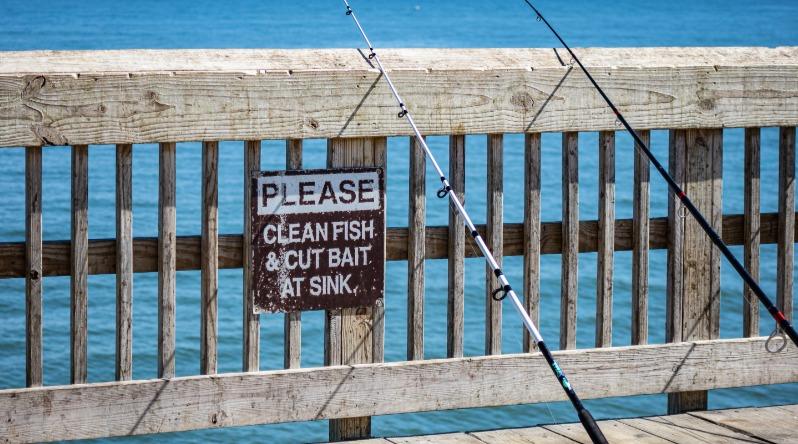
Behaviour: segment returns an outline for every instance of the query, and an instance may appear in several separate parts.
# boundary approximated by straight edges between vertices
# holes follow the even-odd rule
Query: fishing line
[[[611,100],[560,35],[535,6],[528,0],[523,0],[533,10],[538,20],[543,22],[568,52],[615,115],[617,119],[633,138],[641,152],[645,155],[667,183],[670,189],[692,216],[723,255],[766,308],[777,324],[777,328],[782,334],[786,333],[795,345],[798,346],[798,334],[782,312],[775,306],[756,281],[734,255],[687,195],[666,170]],[[774,332],[768,341],[775,337],[778,332]]]
[[[368,37],[347,0],[343,0],[346,7],[346,15],[351,16],[361,35],[369,48],[368,60],[374,61],[396,100],[400,109],[397,117],[406,119],[412,128],[419,146],[421,146],[440,179],[442,187],[437,193],[438,198],[444,198],[448,196],[450,204],[461,216],[474,241],[502,287],[493,292],[493,297],[503,299],[508,297],[522,318],[524,324],[571,402],[579,417],[580,421],[593,442],[597,444],[606,444],[606,440],[591,414],[583,404],[559,366],[551,354],[541,335],[499,266],[490,250],[478,232],[469,215],[456,195],[452,190],[449,182],[418,128],[411,114],[403,101]]]

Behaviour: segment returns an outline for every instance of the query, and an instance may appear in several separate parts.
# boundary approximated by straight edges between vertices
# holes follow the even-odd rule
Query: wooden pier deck
[[[798,427],[798,405],[785,405],[760,408],[748,408],[693,412],[685,414],[600,421],[600,426],[610,443],[691,443],[795,443],[795,432]],[[369,439],[354,442],[374,444],[432,444],[570,444],[579,443],[590,444],[590,440],[579,423],[568,424],[546,425],[536,427],[407,437]]]

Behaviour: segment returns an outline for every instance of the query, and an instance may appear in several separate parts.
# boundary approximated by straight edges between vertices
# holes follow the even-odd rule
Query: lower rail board
[[[177,378],[0,390],[0,442],[29,442],[131,435],[260,424],[555,401],[565,397],[540,354],[522,354],[288,370],[181,377]],[[776,355],[765,350],[765,338],[722,340],[555,352],[556,357],[584,399],[798,382],[798,349],[791,345]],[[518,380],[529,381],[522,390],[518,389]]]
[[[114,239],[97,239],[89,241],[89,274],[112,274],[116,272],[116,243]],[[70,273],[69,255],[70,241],[48,241],[43,243],[43,276],[64,276]],[[25,242],[20,242],[0,243],[0,278],[16,278],[25,276]],[[176,248],[177,271],[201,269],[201,236],[178,236]],[[157,272],[158,246],[157,238],[135,238],[133,242],[134,272]],[[219,269],[242,268],[242,235],[218,235]],[[440,259],[448,257],[448,226],[443,226],[426,227],[425,259]],[[406,260],[408,256],[408,229],[402,228],[387,228],[386,245],[386,260]],[[557,254],[561,252],[562,238],[562,226],[560,222],[541,223],[541,254]],[[523,254],[524,233],[522,224],[504,224],[503,241],[504,256],[519,256]],[[744,215],[724,215],[722,235],[725,242],[730,245],[742,245],[744,240]],[[579,252],[597,252],[599,234],[598,221],[579,221]],[[632,237],[633,229],[632,219],[620,219],[615,221],[615,251],[630,251],[633,247]],[[663,249],[667,247],[668,218],[652,218],[650,222],[649,249]],[[778,213],[761,214],[760,229],[760,244],[773,244],[777,243]],[[475,257],[476,247],[464,249],[466,257]],[[486,234],[485,225],[477,227],[482,235]],[[467,235],[466,243],[474,242]]]

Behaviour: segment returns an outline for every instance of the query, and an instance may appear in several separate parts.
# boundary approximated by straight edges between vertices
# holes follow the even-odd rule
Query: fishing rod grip
[[[577,411],[581,423],[588,434],[591,440],[595,444],[609,444],[591,414],[586,408],[583,407]]]

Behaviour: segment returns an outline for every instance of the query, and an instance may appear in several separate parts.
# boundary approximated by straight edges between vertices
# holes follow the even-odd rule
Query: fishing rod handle
[[[607,444],[608,442],[589,411],[583,407],[577,411],[580,421],[591,440],[595,444]]]

